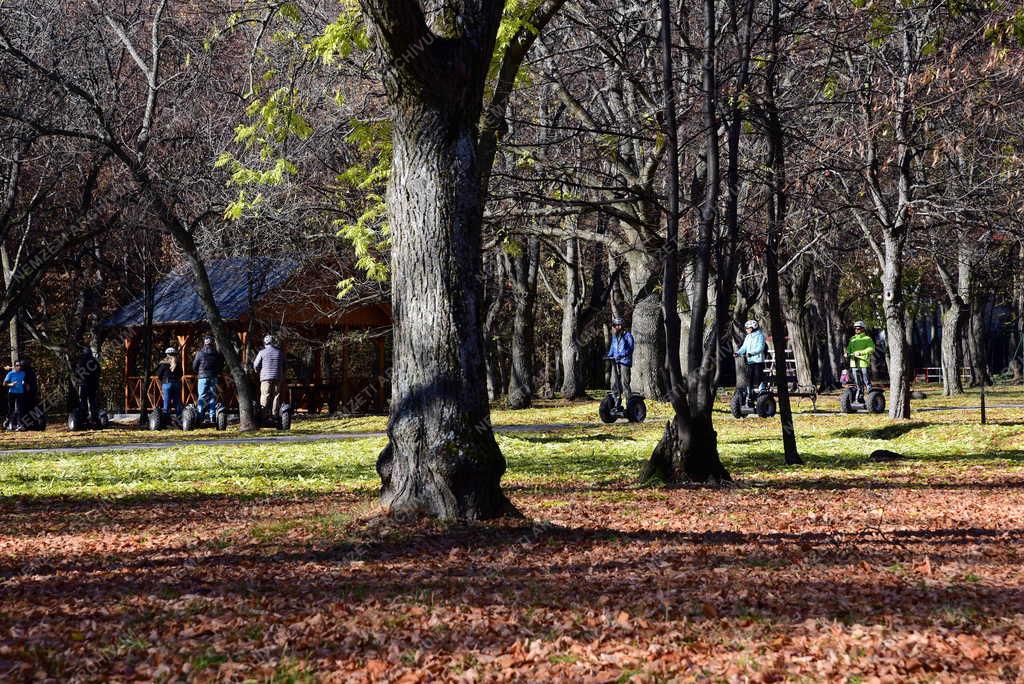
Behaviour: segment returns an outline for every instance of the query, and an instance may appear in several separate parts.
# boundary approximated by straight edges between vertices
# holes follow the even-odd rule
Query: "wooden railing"
[[[311,413],[318,413],[326,409],[330,414],[339,411],[349,414],[382,412],[387,404],[387,387],[374,377],[353,377],[337,382],[320,384],[290,380],[285,390],[285,399],[297,409]],[[148,384],[142,376],[128,376],[125,387],[125,412],[136,412],[141,411],[144,387],[147,395],[149,407],[162,406],[161,385],[158,378],[150,376]],[[218,403],[226,405],[229,410],[237,410],[238,406],[233,380],[221,377],[217,387]],[[194,375],[184,375],[181,384],[181,406],[198,403],[198,378]]]

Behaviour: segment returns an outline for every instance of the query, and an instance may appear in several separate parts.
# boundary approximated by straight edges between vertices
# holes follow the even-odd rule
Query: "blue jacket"
[[[8,389],[9,394],[21,395],[26,393],[25,382],[25,371],[19,371],[11,370],[5,375],[4,384],[13,383]]]
[[[628,330],[620,335],[612,335],[611,344],[607,356],[615,360],[619,365],[628,366],[632,366],[632,359],[635,343],[632,335]]]
[[[742,345],[736,353],[741,355],[746,354],[746,364],[761,363],[765,362],[766,338],[762,330],[759,329],[747,334]]]

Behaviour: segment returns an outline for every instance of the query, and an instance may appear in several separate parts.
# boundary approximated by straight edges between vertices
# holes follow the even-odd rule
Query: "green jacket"
[[[875,351],[875,345],[873,339],[865,333],[857,333],[850,340],[847,347],[847,354],[851,360],[851,365],[856,368],[866,368],[870,366],[870,360]]]

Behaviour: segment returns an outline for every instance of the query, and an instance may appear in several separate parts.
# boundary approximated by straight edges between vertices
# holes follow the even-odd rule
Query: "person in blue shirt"
[[[12,369],[6,375],[4,379],[4,385],[8,390],[10,414],[10,429],[18,431],[24,431],[23,418],[26,412],[26,407],[25,403],[28,395],[28,391],[26,379],[26,374],[23,369],[21,361],[17,361]]]
[[[754,406],[755,387],[758,393],[763,391],[764,379],[765,354],[767,345],[765,336],[756,320],[748,320],[745,324],[746,335],[742,345],[734,354],[735,357],[745,357],[747,369],[747,394],[746,398],[748,405]]]
[[[627,398],[632,395],[630,383],[632,360],[635,343],[631,332],[625,329],[624,322],[621,317],[613,317],[612,322],[612,332],[611,341],[607,356],[618,368],[618,373],[612,373],[611,384],[611,390],[617,395],[619,405],[621,406],[623,394]]]

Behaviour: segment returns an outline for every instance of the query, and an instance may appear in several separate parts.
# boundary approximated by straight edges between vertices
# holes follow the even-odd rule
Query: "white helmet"
[[[756,320],[751,319],[745,322],[744,327],[745,328],[753,330],[757,330],[759,326]]]
[[[866,325],[864,321],[860,320],[859,320],[854,323],[854,328],[861,328],[866,329]]]
[[[169,347],[165,349],[165,355],[172,356],[177,355],[177,350],[173,347]]]
[[[263,341],[265,345],[271,345],[275,344],[276,341],[274,336],[270,334],[268,334],[264,337]]]

